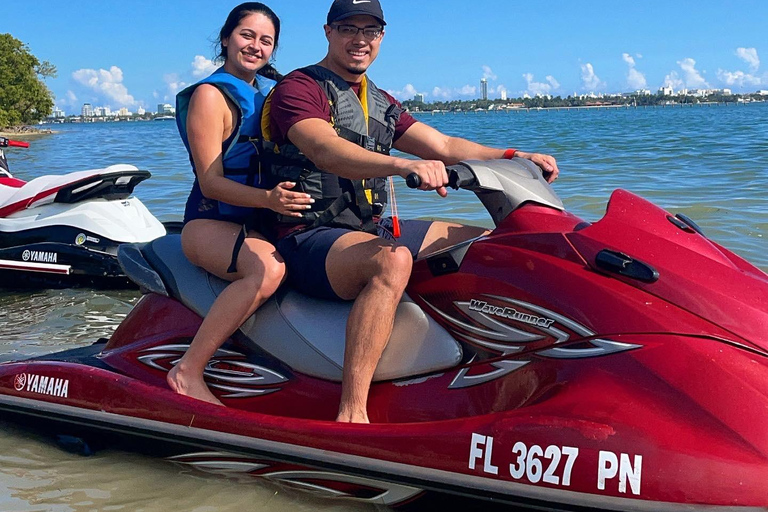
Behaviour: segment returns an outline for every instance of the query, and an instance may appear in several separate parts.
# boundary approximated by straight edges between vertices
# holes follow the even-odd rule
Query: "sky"
[[[368,73],[377,85],[404,101],[421,92],[427,101],[479,98],[481,78],[488,79],[490,98],[498,98],[504,89],[509,97],[542,94],[566,96],[574,94],[630,92],[641,88],[656,91],[664,85],[680,88],[729,88],[736,93],[768,89],[768,47],[768,0],[717,1],[711,0],[580,1],[456,0],[380,0],[388,23],[380,54]],[[68,114],[79,114],[82,104],[155,111],[158,103],[174,103],[175,93],[214,70],[214,39],[236,0],[1,0],[0,33],[9,33],[26,44],[34,55],[57,66],[58,76],[45,82],[55,95],[56,105]],[[322,28],[331,0],[266,0],[283,22],[275,66],[283,73],[322,60],[327,47]]]

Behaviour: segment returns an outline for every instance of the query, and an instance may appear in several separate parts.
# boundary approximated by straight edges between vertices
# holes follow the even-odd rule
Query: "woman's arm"
[[[194,92],[190,101],[187,122],[187,135],[201,190],[205,197],[237,206],[247,207],[268,208],[283,214],[299,217],[298,211],[310,208],[310,195],[290,191],[294,184],[285,182],[270,190],[260,189],[235,182],[224,176],[222,144],[233,132],[238,112],[215,86],[203,83]]]

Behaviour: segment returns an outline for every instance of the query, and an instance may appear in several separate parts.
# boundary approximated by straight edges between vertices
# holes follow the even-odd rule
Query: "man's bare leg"
[[[347,324],[341,400],[337,422],[368,423],[367,406],[368,394],[375,369],[391,335],[396,310],[410,276],[412,257],[408,249],[366,233],[351,232],[336,240],[326,259],[326,269],[331,285],[338,296],[347,300],[355,299]]]

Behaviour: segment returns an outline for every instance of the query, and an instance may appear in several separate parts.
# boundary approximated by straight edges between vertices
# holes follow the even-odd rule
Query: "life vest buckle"
[[[368,136],[364,136],[363,141],[363,147],[367,150],[373,152],[377,151],[376,150],[377,144],[376,140],[372,137]]]

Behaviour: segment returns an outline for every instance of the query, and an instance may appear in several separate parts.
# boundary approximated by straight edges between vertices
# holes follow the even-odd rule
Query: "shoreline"
[[[36,137],[58,133],[59,132],[46,128],[43,129],[25,126],[18,128],[8,128],[0,129],[0,137],[3,137],[11,139],[32,137]]]
[[[542,111],[599,110],[630,110],[653,109],[670,109],[691,108],[714,107],[745,107],[749,105],[756,104],[767,103],[764,101],[759,102],[742,103],[732,102],[711,102],[689,103],[681,103],[654,105],[635,105],[629,104],[613,105],[592,105],[570,106],[528,107],[496,108],[490,110],[481,108],[477,109],[457,110],[423,110],[409,111],[410,114],[463,114],[486,113],[500,113]]]

